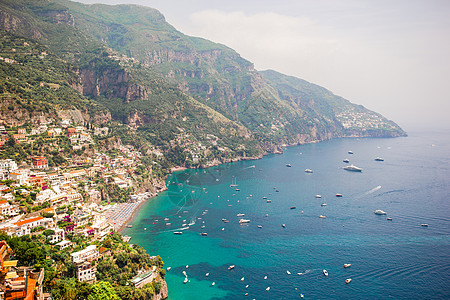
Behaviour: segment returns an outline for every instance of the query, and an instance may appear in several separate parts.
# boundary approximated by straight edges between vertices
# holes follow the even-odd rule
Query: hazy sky
[[[231,47],[253,63],[258,70],[273,69],[285,74],[295,76],[320,85],[349,100],[381,113],[407,130],[421,127],[450,126],[450,98],[448,90],[450,86],[450,0],[338,0],[178,0],[82,0],[78,2],[115,4],[134,3],[158,9],[174,27],[185,34],[202,37]]]

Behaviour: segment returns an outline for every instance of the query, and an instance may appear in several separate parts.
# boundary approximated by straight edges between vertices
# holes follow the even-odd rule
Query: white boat
[[[322,198],[322,195],[318,195],[320,194],[316,195],[315,194],[315,198]]]
[[[351,161],[348,159],[344,159],[343,162],[348,163]]]
[[[319,218],[326,218],[326,216],[322,215],[320,215]]]
[[[242,276],[241,281],[244,281],[245,278],[243,277]]]
[[[171,269],[171,267],[167,267],[167,271],[170,271]]]
[[[353,151],[350,150],[349,149],[348,154],[353,154]]]
[[[182,271],[182,274],[186,277],[187,276],[186,271]]]
[[[231,270],[235,268],[235,265],[230,265],[228,268],[228,270]]]
[[[270,287],[268,287],[267,286],[266,291],[269,291],[270,289]]]
[[[376,157],[375,160],[376,161],[384,161],[384,159],[380,157]]]
[[[238,213],[237,216],[237,217],[241,217],[246,215],[242,213]]]
[[[428,224],[424,223],[420,225],[423,227],[428,227]]]
[[[208,277],[209,275],[209,273],[206,273],[205,276]]]
[[[262,225],[259,225],[256,227],[261,228],[262,228]]]
[[[345,283],[348,284],[353,280],[350,278],[349,278],[345,280]]]
[[[379,209],[377,210],[375,210],[374,213],[378,215],[384,215],[388,214],[384,211]]]
[[[326,203],[322,203],[321,206],[327,206],[327,204]]]
[[[188,278],[186,276],[183,282],[186,284],[188,282]]]
[[[305,172],[308,173],[312,173],[314,172],[310,169],[305,169]]]
[[[174,234],[178,235],[182,235],[184,233],[180,231],[175,231]]]
[[[215,284],[215,282],[211,282],[213,283],[210,285],[214,286]]]
[[[285,228],[287,226],[284,224],[282,224],[282,227]]]
[[[325,268],[323,271],[323,274],[326,276],[328,276],[328,272]]]
[[[247,219],[240,219],[239,222],[239,223],[243,224],[241,223],[248,223],[251,221]]]
[[[362,168],[360,168],[352,164],[353,165],[343,167],[344,170],[356,172],[362,172]]]
[[[336,197],[343,197],[343,195],[339,193],[338,194],[337,192]]]
[[[234,177],[233,176],[232,183],[231,185],[230,183],[230,187],[237,187],[238,186],[236,182],[236,178]]]
[[[265,276],[264,278],[266,281],[267,277],[267,276]]]
[[[344,268],[347,268],[351,266],[351,264],[344,264]]]
[[[286,167],[292,167],[291,164],[286,164]]]
[[[288,270],[285,272],[289,275],[291,275],[291,272]]]
[[[206,232],[202,232],[201,235],[203,236],[207,236],[207,233]]]

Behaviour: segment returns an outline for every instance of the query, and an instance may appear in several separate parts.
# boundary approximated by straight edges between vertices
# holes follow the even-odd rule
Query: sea
[[[258,160],[234,162],[205,169],[192,169],[174,173],[167,178],[168,190],[146,203],[136,215],[132,228],[127,228],[124,233],[131,236],[131,241],[144,247],[150,255],[161,255],[166,267],[171,267],[166,276],[170,300],[238,299],[450,299],[450,134],[446,131],[419,131],[400,138],[345,138],[285,148],[283,154],[272,154]],[[348,172],[342,168],[350,163],[362,168],[362,172]],[[383,210],[387,215],[376,215],[374,210]],[[240,219],[251,220],[247,223],[240,223]],[[306,173],[304,169],[311,169],[313,173]],[[374,161],[379,156],[385,161]],[[344,269],[344,264],[352,265]],[[343,162],[347,158],[351,163]]]

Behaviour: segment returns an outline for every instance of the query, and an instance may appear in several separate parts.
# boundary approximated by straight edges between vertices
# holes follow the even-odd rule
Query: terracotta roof
[[[25,224],[40,220],[44,219],[42,218],[44,217],[36,217],[34,218],[33,218],[17,222],[18,223],[14,223],[16,224],[14,225],[21,226]]]

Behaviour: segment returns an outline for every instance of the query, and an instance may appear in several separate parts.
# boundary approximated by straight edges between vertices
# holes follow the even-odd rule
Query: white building
[[[77,252],[71,253],[72,261],[76,264],[83,263],[81,262],[93,260],[99,256],[99,252],[96,247],[96,245],[91,245],[82,250]]]
[[[10,171],[8,172],[12,172],[18,169],[17,165],[15,161],[11,159],[2,159],[4,160],[0,160],[0,169]]]
[[[0,214],[4,216],[14,216],[19,214],[19,206],[15,205],[11,205],[5,200],[0,200]]]
[[[53,222],[52,218],[35,217],[33,218],[32,218],[21,221],[14,223],[16,230],[15,234],[18,236],[22,236],[24,235],[31,234],[31,230],[34,228],[41,226],[46,226],[49,222]]]
[[[56,229],[52,229],[56,232],[54,234],[47,237],[50,243],[52,244],[60,242],[64,240],[65,238],[65,232],[63,229],[59,228],[54,228]]]
[[[87,281],[95,281],[96,279],[96,267],[91,265],[91,263],[89,262],[85,262],[77,267],[77,278],[80,282]]]

